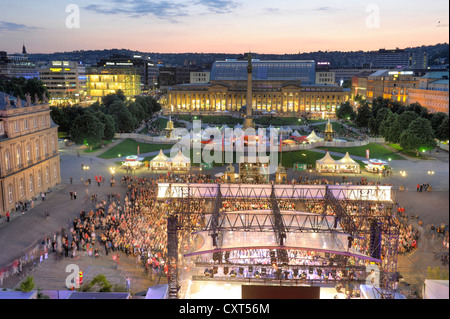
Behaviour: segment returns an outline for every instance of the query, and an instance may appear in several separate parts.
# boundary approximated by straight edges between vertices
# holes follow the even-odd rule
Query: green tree
[[[400,139],[400,146],[407,150],[416,151],[417,157],[420,150],[428,150],[432,149],[436,147],[436,142],[434,138],[434,134],[430,122],[426,119],[420,118],[418,117],[410,123],[407,129],[401,134]]]
[[[387,108],[380,108],[376,114],[375,117],[371,117],[370,121],[369,122],[369,126],[372,134],[377,135],[381,134],[380,133],[380,127],[381,123],[385,120],[390,113],[393,113]]]
[[[34,78],[27,80],[23,89],[24,93],[29,93],[33,102],[34,102],[34,98],[36,94],[38,97],[39,101],[43,101],[43,94],[45,93],[46,96],[49,97],[49,93],[47,88],[41,80]]]
[[[449,117],[447,116],[443,121],[438,130],[436,136],[437,139],[441,141],[448,141],[449,139]]]
[[[146,119],[147,115],[147,114],[142,107],[141,104],[135,102],[131,102],[128,106],[128,108],[130,112],[136,119],[139,123],[145,119]]]
[[[357,115],[355,121],[358,127],[363,127],[367,128],[369,126],[369,122],[372,117],[372,114],[370,109],[367,103],[365,103],[357,109]]]
[[[398,116],[398,114],[391,112],[390,112],[381,123],[379,129],[379,131],[382,137],[384,137],[386,141],[388,141],[392,142],[391,137],[392,126],[393,126]]]
[[[118,132],[128,132],[132,131],[137,127],[138,123],[135,117],[131,113],[126,106],[125,103],[119,100],[115,100],[108,109],[108,113],[114,118]]]
[[[430,123],[433,129],[433,132],[437,135],[441,125],[448,116],[446,113],[441,112],[437,112],[432,115],[430,119]]]
[[[415,112],[411,111],[405,111],[397,117],[390,130],[389,137],[390,135],[390,141],[394,143],[399,143],[401,134],[407,129],[411,122],[419,117]]]
[[[346,101],[339,106],[336,111],[336,117],[340,119],[347,120],[354,120],[356,116],[356,114],[353,108],[350,103],[351,102]]]
[[[102,104],[107,108],[108,108],[117,100],[124,102],[126,101],[126,98],[122,90],[117,90],[116,93],[112,93],[107,95],[102,98]]]
[[[102,140],[110,141],[114,138],[116,131],[117,133],[116,124],[114,119],[110,114],[106,114],[100,111],[96,111],[94,112],[91,110],[86,111],[91,113],[95,116],[104,124],[104,128]]]
[[[22,282],[21,283],[19,287],[19,290],[23,292],[29,292],[33,290],[35,286],[34,279],[34,277],[33,276],[29,276]]]
[[[111,292],[112,290],[112,286],[103,274],[100,274],[96,276],[87,284],[82,287],[82,291],[87,292],[91,291],[106,292]]]
[[[104,134],[105,125],[94,115],[90,112],[85,112],[84,114],[77,117],[74,122],[70,133],[72,140],[77,144],[86,144],[90,147],[91,151],[93,147],[97,145],[102,141]]]

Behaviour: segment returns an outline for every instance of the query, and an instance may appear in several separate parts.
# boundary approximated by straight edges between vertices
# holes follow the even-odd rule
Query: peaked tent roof
[[[328,151],[327,151],[325,156],[322,159],[316,160],[316,163],[323,164],[337,164],[337,163],[330,155]]]
[[[346,152],[345,156],[342,158],[336,161],[336,163],[341,164],[359,164],[351,158],[348,152]]]
[[[296,130],[295,130],[292,135],[292,136],[301,137],[301,134]]]
[[[161,149],[158,155],[151,160],[152,163],[157,162],[169,162],[172,160],[166,156],[163,152],[162,149]]]
[[[323,139],[317,136],[314,130],[313,130],[307,138],[310,141],[316,141],[323,140]]]
[[[171,159],[173,163],[190,163],[190,158],[186,157],[182,152],[183,151],[179,150],[177,155]]]

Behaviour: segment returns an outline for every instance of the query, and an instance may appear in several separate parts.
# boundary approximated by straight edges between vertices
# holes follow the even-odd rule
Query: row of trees
[[[424,107],[417,103],[406,105],[402,105],[401,103],[380,97],[377,97],[370,106],[366,101],[361,101],[361,106],[355,111],[349,102],[343,103],[336,112],[336,116],[341,119],[354,121],[357,126],[368,129],[372,135],[384,137],[387,142],[398,144],[404,149],[417,151],[433,149],[436,145],[436,139],[443,141],[449,139],[449,116],[444,112],[431,113]]]
[[[114,94],[110,94],[104,97],[101,102],[95,102],[91,106],[84,108],[78,105],[58,107],[51,107],[51,116],[54,122],[59,125],[59,132],[67,135],[77,144],[84,144],[88,145],[92,148],[98,145],[103,141],[112,140],[116,132],[130,132],[139,127],[140,123],[151,118],[154,113],[161,110],[161,106],[153,97],[147,96],[140,96],[136,97],[135,101],[127,101],[125,96],[120,89]]]
[[[10,79],[0,79],[0,91],[25,100],[25,94],[29,93],[34,103],[34,96],[37,95],[39,100],[42,101],[44,92],[48,99],[49,95],[47,88],[42,81],[36,78],[28,79],[23,78],[25,77],[17,77]]]

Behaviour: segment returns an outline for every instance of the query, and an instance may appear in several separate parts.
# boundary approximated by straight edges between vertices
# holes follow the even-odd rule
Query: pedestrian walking
[[[73,192],[73,198],[76,200],[77,193],[75,192]]]
[[[10,214],[8,210],[6,214],[7,222],[11,221],[10,220]]]

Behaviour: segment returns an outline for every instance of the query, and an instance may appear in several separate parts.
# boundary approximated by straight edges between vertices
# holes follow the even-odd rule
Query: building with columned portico
[[[264,61],[252,59],[252,86],[251,90],[253,111],[275,111],[281,114],[316,114],[333,116],[337,106],[348,99],[350,92],[337,85],[316,85],[315,62],[311,60],[299,61]],[[206,84],[188,84],[174,85],[168,89],[165,107],[168,111],[194,113],[204,113],[222,111],[240,111],[242,107],[247,106],[247,60],[226,60],[224,61],[216,61],[211,68],[210,82]]]

